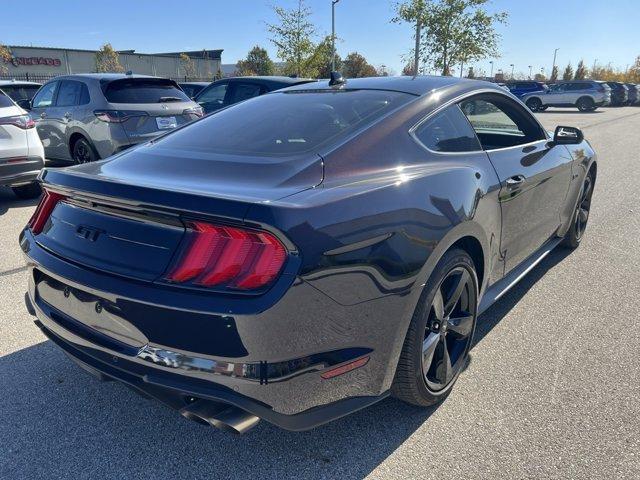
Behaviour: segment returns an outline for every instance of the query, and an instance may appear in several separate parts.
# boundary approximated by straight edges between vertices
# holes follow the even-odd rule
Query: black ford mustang
[[[288,430],[305,430],[364,407],[392,394],[410,403],[426,406],[444,399],[465,365],[477,317],[558,244],[577,247],[586,226],[597,169],[594,152],[576,128],[558,127],[551,136],[515,97],[490,83],[442,77],[407,77],[342,80],[302,85],[248,100],[106,160],[40,174],[46,194],[19,239],[29,267],[28,307],[42,331],[84,368],[103,380],[116,379],[179,410],[188,418],[238,432],[246,431],[261,418]]]

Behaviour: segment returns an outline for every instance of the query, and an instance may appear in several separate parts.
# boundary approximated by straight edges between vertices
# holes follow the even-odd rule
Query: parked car
[[[205,114],[207,114],[232,104],[276,90],[295,85],[312,82],[315,80],[277,76],[255,76],[253,77],[235,77],[222,79],[212,83],[198,94],[194,99],[204,110]]]
[[[506,84],[512,94],[518,97],[522,97],[524,94],[538,92],[544,92],[549,89],[543,82],[531,81],[516,81],[512,82],[509,82]]]
[[[10,187],[18,198],[33,198],[39,196],[41,191],[36,179],[44,165],[44,153],[42,144],[34,128],[35,124],[29,116],[23,109],[16,105],[14,101],[2,91],[0,91],[0,185]]]
[[[186,93],[188,97],[193,99],[197,94],[212,82],[181,82],[178,84],[182,90]]]
[[[243,433],[261,418],[286,429],[306,430],[391,396],[424,407],[444,400],[467,363],[477,318],[558,244],[577,248],[585,232],[597,170],[595,153],[578,128],[560,127],[548,134],[532,113],[498,86],[454,77],[381,77],[343,80],[336,76],[332,80],[296,86],[248,100],[168,134],[142,148],[134,148],[104,162],[43,171],[45,193],[36,214],[19,235],[28,266],[27,307],[46,336],[96,377],[119,380],[177,409],[188,419]],[[462,106],[470,102],[487,104],[492,113],[464,116]]]
[[[630,105],[635,105],[640,104],[640,86],[635,84],[629,83],[624,83],[628,90],[628,98],[627,103]]]
[[[628,103],[628,87],[624,84],[620,82],[605,82],[611,89],[611,106],[622,106]]]
[[[560,82],[549,86],[548,90],[541,92],[528,93],[521,96],[521,100],[533,111],[542,111],[549,107],[576,107],[582,112],[593,111],[601,106],[608,105],[611,101],[611,91],[609,86],[602,82],[587,80],[572,81]]]
[[[0,80],[0,90],[10,97],[11,97],[13,101],[23,108],[28,105],[28,101],[30,101],[41,86],[40,83],[12,80]]]
[[[185,94],[174,81],[162,78],[137,75],[92,73],[57,77],[42,86],[31,102],[31,116],[35,120],[38,133],[43,142],[47,159],[71,160],[77,163],[84,163],[107,157],[132,146],[155,138],[159,135],[203,116],[202,109]]]

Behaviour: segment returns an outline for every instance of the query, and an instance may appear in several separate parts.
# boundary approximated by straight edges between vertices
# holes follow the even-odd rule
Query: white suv
[[[10,97],[0,91],[0,185],[10,186],[18,198],[33,198],[40,195],[40,187],[37,181],[37,177],[44,164],[44,151],[42,143],[36,131],[34,122],[26,112],[14,103]]]

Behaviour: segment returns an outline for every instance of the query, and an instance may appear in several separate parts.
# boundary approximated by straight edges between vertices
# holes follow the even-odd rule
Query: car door
[[[52,127],[49,118],[49,111],[55,104],[55,99],[60,81],[54,81],[44,85],[33,98],[30,114],[36,125],[36,129],[44,147],[45,157],[50,158],[55,158],[53,155],[54,150],[52,143],[55,145],[56,141],[52,132]]]
[[[556,85],[552,85],[547,93],[545,100],[545,104],[558,105],[562,105],[560,104],[566,103],[565,98],[567,94],[566,89],[566,84],[558,84]]]
[[[505,274],[518,265],[554,235],[561,223],[560,214],[570,185],[572,157],[563,145],[554,146],[544,130],[530,112],[509,98],[499,93],[477,95],[461,103],[474,102],[474,108],[462,107],[497,173],[501,183],[499,198],[502,215],[501,251],[505,263]]]
[[[70,131],[74,120],[77,122],[81,115],[78,111],[82,96],[86,88],[82,82],[70,80],[63,80],[60,83],[56,97],[55,106],[50,108],[48,113],[52,140],[50,145],[51,157],[56,159],[71,160],[72,158],[69,147],[68,141],[71,135]]]

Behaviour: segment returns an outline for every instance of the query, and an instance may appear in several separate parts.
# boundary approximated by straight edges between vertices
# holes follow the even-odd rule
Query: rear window
[[[406,93],[370,90],[317,90],[313,91],[293,91],[263,95],[222,110],[168,136],[159,141],[164,147],[208,152],[257,155],[288,155],[311,151],[344,137],[348,134],[373,123],[387,113],[412,100],[415,96]]]
[[[177,102],[190,101],[189,97],[172,81],[167,79],[137,79],[133,78],[109,82],[104,89],[104,93],[106,100],[110,103],[144,104],[168,102]]]
[[[14,105],[11,99],[0,90],[0,108],[9,107]]]
[[[34,85],[13,85],[11,86],[4,86],[0,87],[5,93],[15,101],[26,100],[30,100],[35,94],[38,90],[40,86]]]

